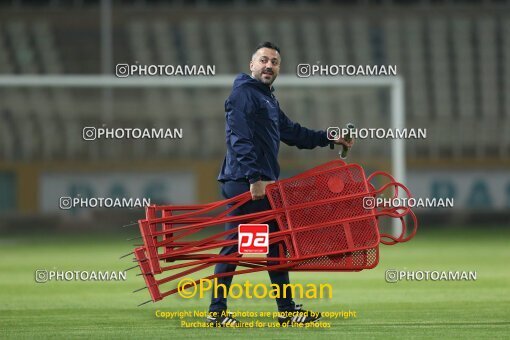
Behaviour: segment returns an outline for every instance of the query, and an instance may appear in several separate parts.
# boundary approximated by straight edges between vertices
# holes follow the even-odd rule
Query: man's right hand
[[[275,182],[276,181],[264,181],[260,180],[252,184],[250,184],[250,191],[252,198],[252,200],[257,200],[264,199],[266,186]]]

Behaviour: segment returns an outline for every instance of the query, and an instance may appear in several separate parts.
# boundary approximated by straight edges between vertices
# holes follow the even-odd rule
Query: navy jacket
[[[246,74],[239,74],[234,81],[232,92],[225,103],[226,121],[226,137],[227,151],[218,180],[222,181],[237,180],[248,180],[253,183],[261,179],[266,180],[275,180],[279,178],[280,170],[277,158],[281,141],[291,146],[296,146],[301,149],[312,149],[318,146],[327,146],[329,142],[325,131],[316,131],[305,128],[290,120],[279,107],[279,103],[271,92],[275,90]]]

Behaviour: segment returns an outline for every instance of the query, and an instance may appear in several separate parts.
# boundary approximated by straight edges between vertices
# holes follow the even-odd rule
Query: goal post
[[[210,77],[136,77],[118,78],[114,76],[100,75],[49,75],[45,76],[31,75],[5,75],[0,77],[0,87],[52,87],[67,88],[72,87],[85,88],[89,87],[96,88],[123,88],[130,87],[134,88],[167,87],[196,88],[230,87],[236,75],[222,75]],[[278,79],[278,88],[293,87],[311,87],[315,86],[330,87],[340,87],[344,86],[355,87],[384,87],[389,88],[391,97],[390,104],[391,121],[389,126],[393,129],[403,129],[405,125],[404,102],[404,90],[402,78],[397,76],[391,77],[317,77],[301,78],[289,75],[280,75]],[[391,141],[391,163],[392,175],[399,181],[405,183],[406,177],[405,140],[396,138]]]
[[[55,88],[97,88],[102,89],[135,88],[227,88],[231,86],[236,75],[224,75],[188,77],[131,77],[121,78],[111,75],[1,75],[0,80],[0,88],[38,88],[42,87]],[[389,89],[390,95],[389,105],[390,113],[390,128],[400,130],[405,128],[404,99],[404,88],[403,79],[398,76],[390,76],[336,77],[315,77],[301,78],[294,75],[280,75],[277,80],[278,88],[343,87],[364,87],[385,88]],[[397,181],[406,183],[405,140],[397,138],[391,141],[391,172]],[[111,112],[103,112],[103,118],[107,121],[111,120]],[[399,221],[395,221],[393,229],[396,230]]]

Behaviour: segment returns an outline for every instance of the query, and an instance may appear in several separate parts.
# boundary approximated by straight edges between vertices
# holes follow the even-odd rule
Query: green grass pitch
[[[480,228],[476,229],[444,228],[427,232],[421,231],[409,243],[392,246],[381,246],[381,259],[377,268],[357,273],[291,273],[292,283],[330,283],[334,287],[332,299],[296,301],[315,311],[357,311],[357,317],[348,319],[323,319],[332,327],[316,329],[276,329],[272,328],[226,329],[181,328],[179,319],[167,320],[155,317],[156,310],[169,311],[206,310],[209,299],[184,299],[175,295],[154,304],[136,307],[138,303],[150,299],[147,290],[134,294],[130,291],[143,286],[142,278],[135,276],[139,270],[129,271],[126,282],[61,282],[35,283],[34,274],[36,269],[79,270],[122,270],[132,265],[129,259],[118,260],[120,255],[130,251],[130,242],[123,241],[126,235],[64,237],[50,236],[0,236],[0,338],[134,338],[188,338],[207,339],[211,338],[260,339],[264,338],[295,339],[306,337],[317,339],[356,338],[507,338],[510,334],[510,229]],[[384,272],[388,269],[411,270],[477,270],[477,281],[439,282],[409,282],[385,283]],[[230,300],[229,309],[241,311],[276,311],[274,300]],[[241,283],[248,278],[253,283],[270,283],[266,273],[237,276],[234,283]],[[269,318],[258,318],[262,321],[271,322]]]

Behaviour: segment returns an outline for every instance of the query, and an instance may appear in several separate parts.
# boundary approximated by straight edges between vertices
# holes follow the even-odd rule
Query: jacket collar
[[[249,77],[256,81],[256,86],[260,88],[265,92],[269,92],[269,94],[272,94],[275,90],[275,88],[271,85],[270,87],[258,80],[252,76],[250,75]]]

